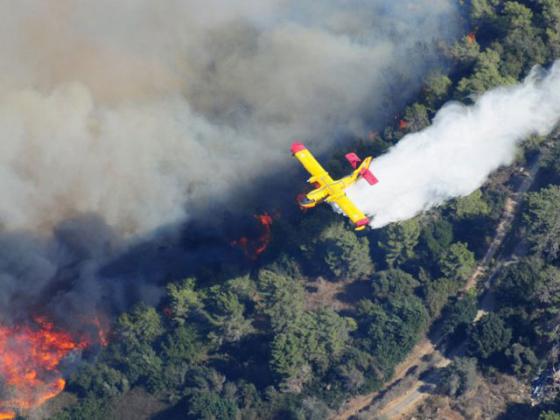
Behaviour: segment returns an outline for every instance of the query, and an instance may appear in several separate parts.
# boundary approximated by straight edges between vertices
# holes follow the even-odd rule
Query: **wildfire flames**
[[[95,326],[97,333],[97,339],[99,344],[104,347],[108,345],[109,343],[108,333],[109,329],[109,320],[105,317],[101,317],[97,314],[93,319],[93,325]]]
[[[407,120],[403,119],[402,118],[399,122],[399,129],[402,130],[407,129],[409,124]]]
[[[70,333],[55,328],[53,323],[42,317],[38,317],[28,325],[8,326],[0,324],[0,378],[4,381],[0,403],[0,420],[16,418],[16,411],[32,409],[39,406],[49,399],[59,394],[64,388],[65,382],[58,368],[61,361],[70,353],[77,350],[82,350],[92,344],[92,340],[84,338],[76,339]],[[98,336],[94,341],[98,341],[102,345],[107,344],[107,335],[97,317],[94,322],[98,327]]]
[[[255,217],[261,225],[263,229],[262,233],[257,239],[250,239],[244,236],[239,239],[232,242],[232,245],[241,247],[247,257],[252,260],[256,260],[267,248],[271,240],[271,226],[274,219],[266,212],[260,215],[255,215]]]
[[[474,32],[471,32],[467,34],[466,38],[468,43],[471,44],[475,43],[476,41],[476,36]]]
[[[368,140],[372,141],[376,140],[379,136],[379,133],[376,131],[370,130],[369,132],[368,130],[367,136]]]

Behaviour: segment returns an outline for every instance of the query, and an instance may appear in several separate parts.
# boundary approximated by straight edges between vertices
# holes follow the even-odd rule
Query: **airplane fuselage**
[[[325,176],[321,176],[322,183],[318,185],[324,185],[317,188],[308,193],[305,197],[307,198],[308,204],[299,203],[304,207],[309,208],[314,207],[318,204],[324,201],[328,202],[332,202],[345,195],[345,191],[348,187],[356,182],[362,168],[360,165],[360,168],[356,169],[352,174],[337,180],[333,180],[327,172]],[[362,165],[368,168],[372,158],[368,156]],[[311,183],[316,183],[315,177],[312,177],[307,181]]]
[[[363,230],[368,225],[369,220],[359,208],[346,196],[345,191],[348,187],[357,181],[358,177],[362,177],[372,185],[378,182],[369,169],[372,157],[368,157],[362,161],[353,153],[346,154],[346,157],[349,161],[355,170],[349,175],[335,181],[314,157],[308,149],[302,143],[294,143],[291,149],[292,153],[312,176],[306,181],[317,187],[298,200],[299,205],[304,208],[311,208],[324,201],[328,203],[334,204],[344,213],[348,216],[355,225],[356,230]]]

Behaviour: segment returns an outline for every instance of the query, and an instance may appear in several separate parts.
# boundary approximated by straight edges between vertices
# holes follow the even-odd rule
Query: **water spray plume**
[[[347,190],[348,196],[368,215],[372,218],[371,227],[378,228],[390,223],[408,219],[421,212],[455,197],[466,196],[481,186],[492,172],[501,166],[513,163],[519,143],[533,134],[546,135],[552,131],[560,119],[560,61],[557,61],[548,72],[536,66],[523,83],[512,86],[500,87],[489,91],[480,96],[471,107],[457,103],[446,104],[436,115],[431,126],[402,138],[398,144],[373,161],[372,168],[380,182],[373,187],[361,180]]]

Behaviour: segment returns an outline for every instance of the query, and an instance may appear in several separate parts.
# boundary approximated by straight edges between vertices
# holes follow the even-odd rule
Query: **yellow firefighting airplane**
[[[335,204],[348,216],[355,225],[355,230],[364,230],[370,221],[361,210],[346,196],[345,191],[348,187],[357,181],[358,177],[362,177],[371,185],[377,184],[378,179],[368,170],[373,157],[367,157],[360,165],[361,159],[354,153],[349,153],[345,155],[346,158],[355,170],[352,174],[338,180],[333,180],[324,168],[319,163],[304,145],[296,142],[291,145],[291,152],[311,175],[307,182],[317,187],[307,194],[298,199],[298,204],[304,208],[311,208],[324,201]]]

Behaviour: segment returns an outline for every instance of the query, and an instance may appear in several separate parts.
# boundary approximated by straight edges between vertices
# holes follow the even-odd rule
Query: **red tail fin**
[[[345,157],[349,162],[353,168],[354,169],[356,169],[361,161],[361,159],[354,153],[349,153],[345,155]]]
[[[370,185],[374,185],[379,182],[378,180],[369,169],[365,168],[361,171],[360,172],[360,176],[366,180]]]

